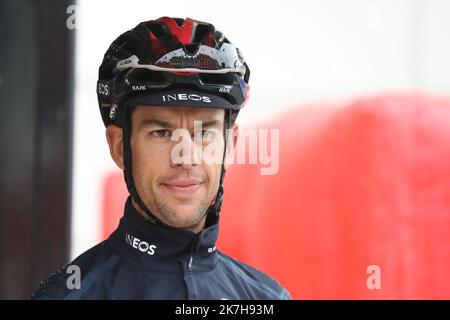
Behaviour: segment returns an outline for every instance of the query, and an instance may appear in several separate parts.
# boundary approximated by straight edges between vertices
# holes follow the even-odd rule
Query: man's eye
[[[198,131],[194,133],[195,137],[201,139],[208,141],[212,141],[213,140],[215,136],[215,132],[211,130],[201,130],[203,131]]]
[[[155,138],[166,138],[170,136],[170,134],[168,130],[155,130],[150,132],[151,136]]]

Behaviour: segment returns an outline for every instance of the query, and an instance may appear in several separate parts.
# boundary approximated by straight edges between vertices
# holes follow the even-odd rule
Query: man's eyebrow
[[[155,125],[153,126],[158,126],[164,128],[172,129],[176,129],[176,127],[172,124],[168,122],[162,120],[156,119],[145,119],[140,122],[140,127],[150,126]],[[216,119],[211,119],[213,120],[208,120],[204,121],[200,120],[194,120],[201,122],[202,127],[207,127],[220,126],[223,122]]]
[[[175,126],[172,124],[168,122],[162,120],[154,119],[145,119],[140,122],[140,127],[150,126],[154,125],[155,126],[163,127],[164,128],[175,129]]]
[[[209,127],[218,126],[222,125],[222,121],[220,121],[216,119],[212,119],[212,120],[203,121],[199,120],[197,121],[201,121],[202,128],[203,127]]]

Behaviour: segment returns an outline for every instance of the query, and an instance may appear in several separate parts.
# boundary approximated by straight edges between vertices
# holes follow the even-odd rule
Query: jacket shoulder
[[[104,241],[86,251],[71,262],[61,267],[50,275],[47,279],[41,282],[31,299],[40,300],[51,300],[78,299],[82,297],[93,283],[102,278],[105,273],[110,270],[116,265],[119,258],[112,253],[105,241]]]
[[[218,251],[218,257],[234,276],[239,278],[239,280],[250,286],[255,293],[255,298],[259,299],[282,300],[287,300],[291,299],[290,293],[276,280],[272,277],[264,272],[253,267],[235,258]]]

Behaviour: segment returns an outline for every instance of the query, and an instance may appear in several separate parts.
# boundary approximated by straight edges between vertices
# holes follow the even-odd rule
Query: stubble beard
[[[188,212],[179,212],[179,210],[175,209],[171,206],[159,195],[155,195],[155,203],[158,211],[164,220],[165,223],[173,227],[178,228],[188,229],[193,228],[199,224],[204,216],[214,197],[209,195],[205,198],[201,200],[199,204]]]

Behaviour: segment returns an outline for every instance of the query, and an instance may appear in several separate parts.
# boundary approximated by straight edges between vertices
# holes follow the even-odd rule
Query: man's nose
[[[184,134],[180,137],[180,141],[177,142],[175,148],[180,152],[172,152],[171,160],[172,166],[181,167],[185,169],[189,169],[201,163],[202,150],[202,146],[195,142],[194,138],[189,134]]]

